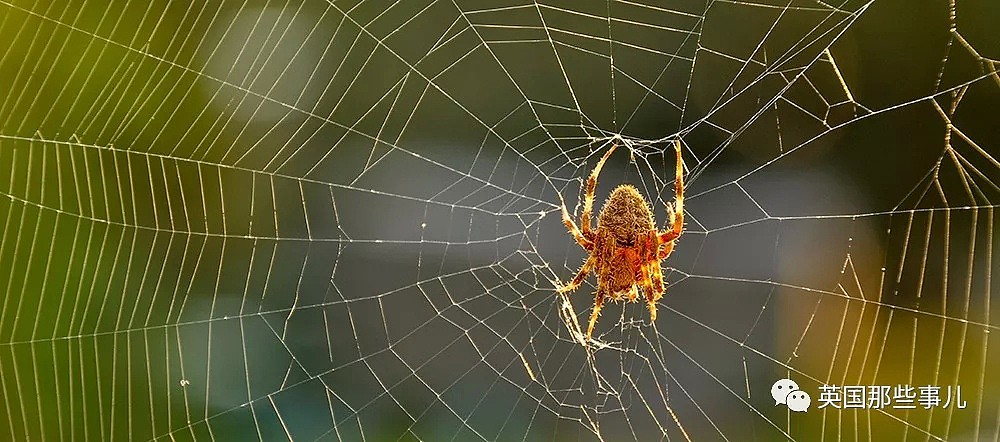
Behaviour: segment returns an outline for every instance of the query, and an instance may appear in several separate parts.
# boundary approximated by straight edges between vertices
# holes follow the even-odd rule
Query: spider
[[[598,217],[596,230],[591,228],[591,217],[595,190],[600,169],[618,146],[614,143],[594,168],[587,180],[583,211],[580,220],[581,230],[571,218],[561,195],[562,220],[571,235],[589,255],[572,281],[557,288],[557,293],[567,293],[577,289],[591,270],[595,273],[598,283],[595,299],[587,331],[587,338],[590,339],[599,314],[605,299],[637,301],[640,286],[644,290],[652,322],[656,320],[656,303],[665,293],[660,261],[670,256],[677,240],[683,231],[683,164],[680,141],[675,139],[676,162],[675,203],[666,205],[668,229],[661,232],[656,229],[649,204],[634,186],[627,184],[619,185],[606,200]]]

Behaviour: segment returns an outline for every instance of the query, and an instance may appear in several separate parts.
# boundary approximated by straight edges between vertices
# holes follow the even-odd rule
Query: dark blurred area
[[[998,5],[994,2],[704,2],[558,1],[526,4],[467,2],[13,2],[0,4],[0,165],[11,174],[0,182],[0,324],[0,439],[173,440],[988,440],[1000,432],[999,366],[994,275],[1000,173]],[[687,227],[664,266],[667,289],[654,325],[643,304],[606,304],[591,343],[579,340],[593,303],[594,277],[566,299],[555,294],[556,283],[570,279],[586,257],[560,222],[559,196],[579,215],[584,179],[611,143],[624,145],[604,166],[597,189],[597,205],[620,183],[631,183],[648,197],[659,226],[666,222],[665,204],[674,199],[672,139],[684,145]],[[961,385],[968,408],[848,410],[817,409],[820,385]],[[813,395],[813,408],[802,414],[774,405],[769,386],[785,376]]]

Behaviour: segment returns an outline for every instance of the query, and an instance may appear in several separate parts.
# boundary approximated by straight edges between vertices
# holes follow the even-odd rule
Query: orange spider
[[[572,292],[582,283],[590,271],[595,271],[598,283],[594,304],[586,335],[590,339],[604,299],[637,301],[639,285],[644,289],[652,322],[656,320],[656,303],[665,292],[660,262],[672,253],[676,241],[683,231],[683,165],[680,140],[674,140],[676,155],[675,204],[666,204],[669,230],[657,231],[649,205],[633,185],[623,184],[614,189],[604,204],[598,217],[596,229],[591,230],[591,216],[597,179],[603,165],[618,146],[614,143],[594,168],[587,181],[583,212],[581,216],[582,232],[571,218],[561,195],[562,207],[562,220],[568,230],[589,255],[577,274],[570,283],[557,288],[558,293]]]

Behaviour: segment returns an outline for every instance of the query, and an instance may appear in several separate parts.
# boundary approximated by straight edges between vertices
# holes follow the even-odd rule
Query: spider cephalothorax
[[[599,214],[596,229],[590,229],[594,195],[598,176],[603,165],[617,147],[614,143],[594,168],[587,181],[583,212],[580,219],[581,230],[571,218],[564,202],[562,206],[562,221],[575,239],[589,254],[581,269],[570,283],[558,288],[559,293],[569,292],[576,289],[591,271],[595,272],[598,282],[594,305],[587,331],[589,339],[605,299],[637,301],[640,287],[644,291],[652,321],[656,320],[656,303],[665,292],[660,262],[671,254],[676,240],[683,232],[683,165],[680,142],[675,140],[674,145],[676,153],[675,204],[667,204],[668,226],[664,231],[657,231],[649,205],[635,187],[627,184],[618,186],[607,199]]]

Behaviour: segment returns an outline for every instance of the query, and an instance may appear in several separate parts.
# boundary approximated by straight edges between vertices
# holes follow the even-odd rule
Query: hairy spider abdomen
[[[621,299],[623,295],[631,295],[633,287],[637,281],[642,279],[641,267],[654,259],[658,244],[654,236],[656,231],[651,211],[645,199],[634,186],[626,184],[616,187],[606,201],[599,215],[595,245],[599,250],[597,254],[598,264],[607,269],[603,274],[602,283],[608,292],[606,295],[616,299]]]
[[[598,229],[614,235],[619,247],[633,247],[655,230],[651,211],[645,199],[634,186],[625,184],[615,188],[605,203],[598,217]]]

